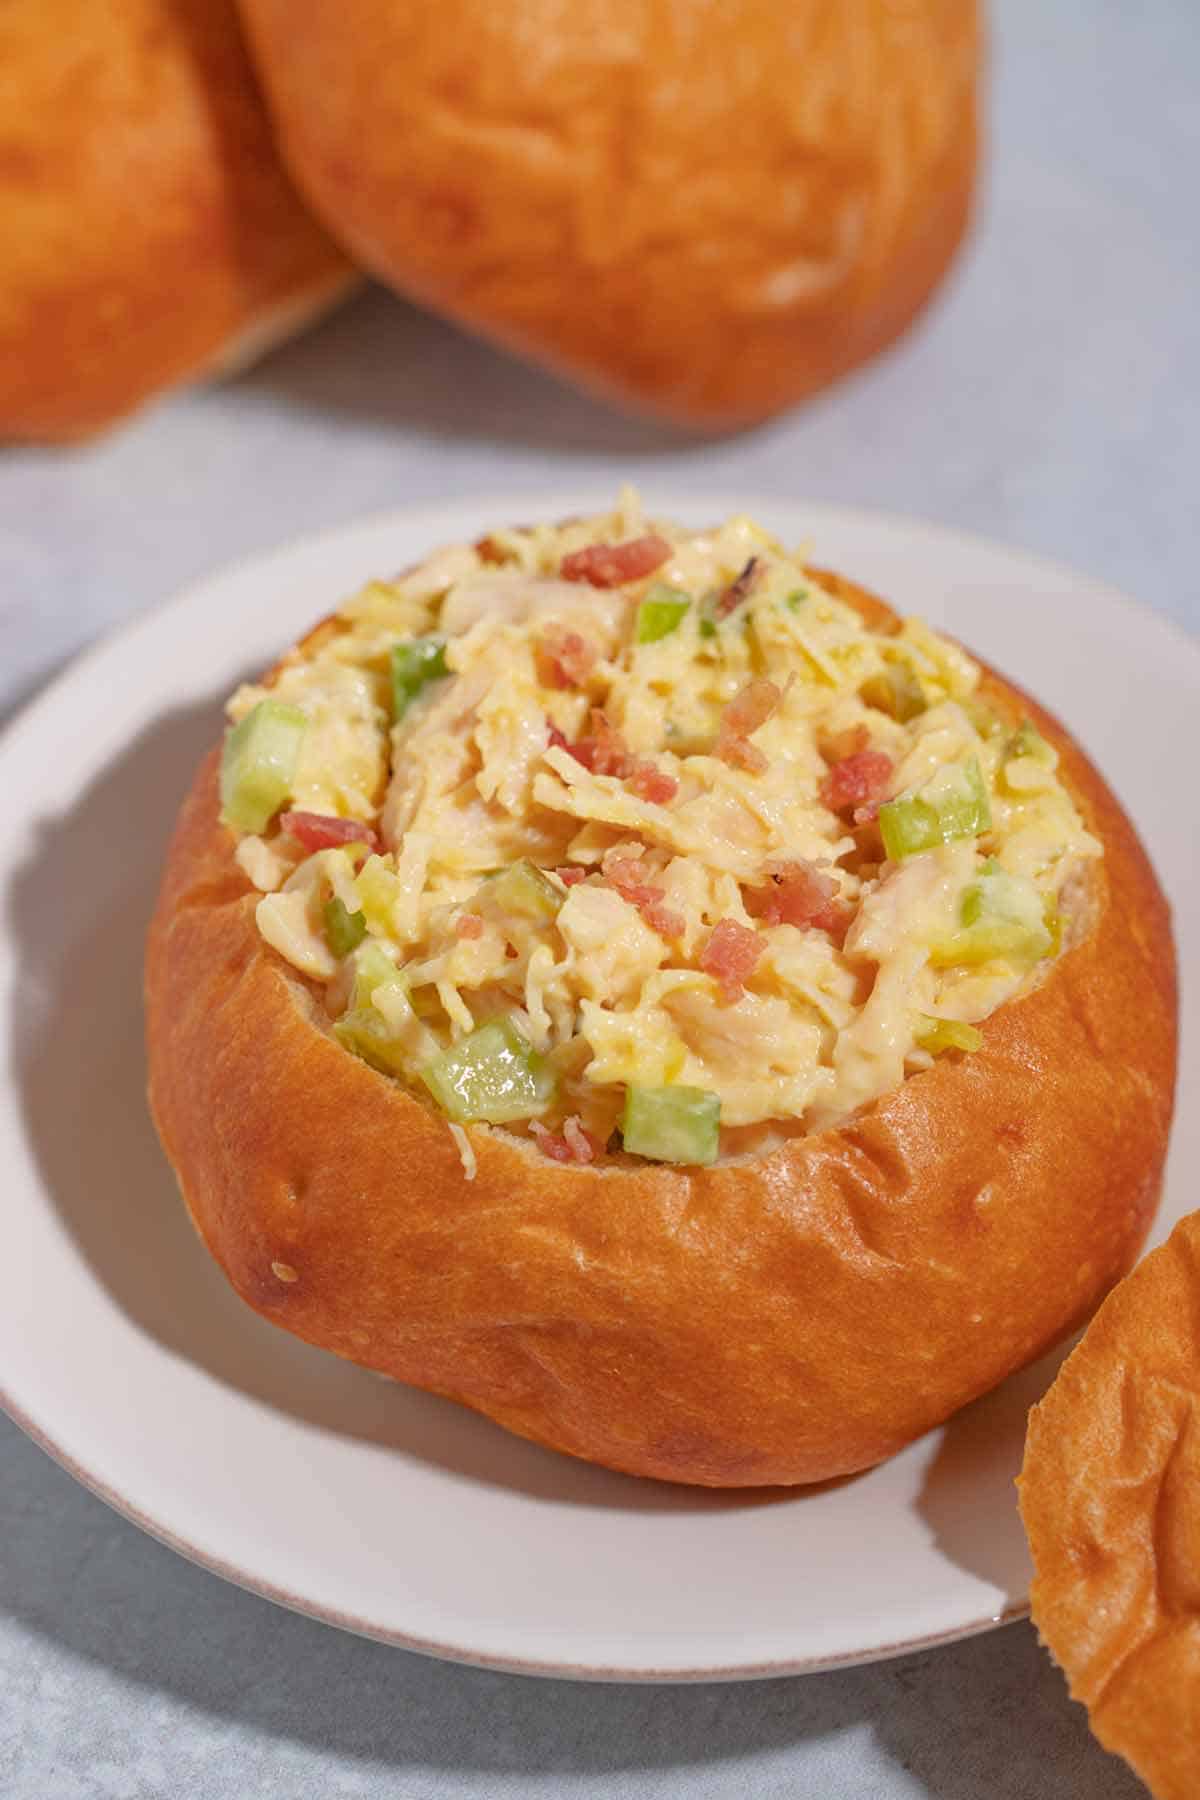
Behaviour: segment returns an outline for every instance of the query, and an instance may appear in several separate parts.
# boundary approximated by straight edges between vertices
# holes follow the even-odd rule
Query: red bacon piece
[[[671,545],[654,533],[618,544],[597,544],[588,546],[564,556],[559,573],[564,580],[582,582],[601,588],[613,588],[645,577],[661,566],[671,555]]]
[[[724,618],[746,599],[758,581],[760,570],[759,558],[751,557],[736,578],[724,590],[715,603],[714,612],[718,618]]]
[[[864,748],[833,764],[820,787],[820,799],[832,811],[840,813],[850,809],[871,810],[868,815],[873,818],[886,794],[894,773],[893,759],[882,751]]]
[[[770,925],[785,923],[801,927],[812,926],[835,933],[842,921],[841,910],[831,903],[839,890],[836,881],[810,863],[798,859],[772,865],[769,870],[770,880],[767,886],[743,890],[747,912]]]
[[[538,679],[543,685],[558,689],[578,688],[584,684],[596,660],[597,653],[582,635],[561,625],[551,624],[546,630],[537,648],[535,660]]]
[[[578,1116],[573,1115],[566,1120],[561,1134],[555,1134],[537,1120],[530,1121],[530,1131],[543,1153],[556,1162],[565,1163],[586,1164],[594,1161],[598,1147],[583,1128]]]
[[[648,761],[638,760],[628,779],[628,785],[638,797],[654,804],[666,804],[677,795],[679,784],[677,780]]]
[[[582,867],[569,865],[556,868],[554,872],[559,879],[569,888],[585,880],[588,872]]]
[[[280,827],[311,853],[329,848],[340,847],[360,842],[376,853],[380,848],[380,841],[373,827],[361,821],[303,811],[286,811],[280,817]]]
[[[645,881],[643,868],[639,858],[617,851],[606,854],[602,866],[603,875],[620,896],[636,908],[646,924],[666,939],[678,939],[684,935],[686,921],[664,904],[665,893],[663,889]]]
[[[731,1004],[736,1002],[744,992],[745,982],[761,955],[763,945],[757,933],[735,921],[726,919],[719,922],[710,935],[699,958],[699,967],[717,980],[723,1000]]]
[[[562,748],[570,750],[570,746],[564,733],[555,725],[548,723],[548,728],[547,748]]]
[[[603,711],[592,708],[590,734],[567,747],[571,755],[593,773],[625,779],[632,771],[636,762],[620,734],[611,725]]]
[[[723,711],[715,754],[730,765],[755,773],[762,773],[768,765],[766,756],[758,746],[750,742],[750,734],[760,728],[773,714],[782,700],[782,691],[775,683],[764,677],[757,677],[746,684]]]

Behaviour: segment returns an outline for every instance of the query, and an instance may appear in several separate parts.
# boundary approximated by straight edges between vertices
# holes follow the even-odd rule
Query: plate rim
[[[657,1684],[754,1680],[864,1665],[958,1641],[1028,1616],[1028,1597],[1013,1598],[997,1612],[980,1613],[949,1628],[877,1642],[856,1650],[725,1663],[682,1662],[635,1666],[500,1653],[407,1631],[294,1593],[176,1532],[103,1477],[86,1468],[15,1395],[0,1372],[0,1406],[38,1447],[90,1492],[157,1541],[194,1564],[250,1592],[296,1612],[377,1642],[469,1666],[545,1678]],[[481,522],[490,513],[502,519],[536,507],[550,513],[611,507],[615,485],[596,482],[547,493],[466,494],[430,505],[420,502],[380,510],[246,552],[215,566],[85,645],[9,715],[0,732],[0,760],[47,714],[53,714],[73,682],[91,680],[109,659],[121,660],[142,637],[151,638],[204,603],[205,595],[258,572],[269,580],[273,566],[306,560],[346,540],[427,526],[430,550],[453,528],[452,520]],[[691,515],[711,507],[714,516],[731,512],[810,514],[815,536],[825,529],[884,528],[940,542],[962,553],[1001,557],[1044,572],[1065,588],[1085,587],[1191,658],[1200,655],[1200,642],[1173,618],[1089,572],[1031,550],[915,515],[783,494],[753,494],[739,488],[726,500],[703,489],[688,495],[652,481],[644,484],[645,511]]]

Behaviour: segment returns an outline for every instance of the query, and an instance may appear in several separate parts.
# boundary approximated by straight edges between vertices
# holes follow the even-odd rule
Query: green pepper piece
[[[973,1026],[965,1022],[926,1015],[919,1015],[915,1033],[916,1042],[923,1049],[935,1055],[946,1050],[957,1050],[970,1053],[980,1050],[983,1043],[983,1035]]]
[[[717,626],[711,617],[703,616],[699,619],[698,630],[701,639],[711,639],[717,635]]]
[[[689,597],[680,590],[663,583],[655,583],[648,590],[638,606],[635,628],[635,641],[639,644],[656,642],[675,632],[691,605]]]
[[[885,713],[900,723],[907,723],[927,710],[927,703],[918,679],[906,663],[887,661],[880,672],[868,678],[860,688],[860,696],[865,703]]]
[[[334,1023],[334,1035],[345,1048],[381,1072],[389,1074],[400,1074],[406,1072],[402,1046],[391,1036],[386,1022],[380,1013],[367,1006],[350,1010]]]
[[[906,794],[884,804],[879,810],[879,822],[886,855],[894,862],[954,840],[976,836],[990,829],[991,817],[988,793],[977,757],[971,757],[961,764],[943,766],[919,792]]]
[[[717,1158],[719,1143],[720,1096],[703,1089],[681,1086],[654,1088],[629,1086],[621,1127],[625,1150],[652,1160],[691,1165],[711,1164]]]
[[[556,917],[563,903],[563,896],[543,872],[528,860],[521,859],[492,878],[484,892],[486,900],[505,914],[547,922]]]
[[[394,644],[391,653],[391,673],[393,722],[400,721],[419,692],[430,682],[446,676],[445,639],[435,636],[426,636]]]
[[[1027,756],[1047,768],[1054,768],[1058,761],[1057,753],[1030,720],[1026,718],[1011,737],[1006,748],[1006,760]]]
[[[361,910],[351,913],[339,896],[333,896],[324,904],[323,913],[326,940],[332,953],[339,958],[350,954],[362,941],[366,933],[366,919]]]
[[[539,1114],[553,1097],[556,1083],[542,1056],[528,1043],[509,1018],[489,1021],[427,1064],[418,1072],[442,1111],[454,1122],[483,1121],[497,1125]]]
[[[301,709],[269,698],[258,703],[227,735],[223,748],[220,773],[221,821],[242,833],[261,833],[291,794],[302,740],[309,722]]]
[[[369,1007],[378,988],[388,983],[401,980],[396,964],[381,945],[376,940],[368,940],[362,944],[356,959],[352,1005],[355,1010]]]

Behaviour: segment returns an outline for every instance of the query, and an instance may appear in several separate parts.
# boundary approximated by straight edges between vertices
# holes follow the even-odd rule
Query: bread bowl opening
[[[648,518],[626,490],[611,515],[493,532],[477,543],[445,547],[399,578],[369,582],[258,684],[233,695],[221,777],[223,815],[266,942],[308,985],[322,1020],[343,1046],[442,1114],[471,1174],[479,1126],[516,1134],[555,1163],[626,1166],[630,1157],[690,1166],[763,1153],[790,1136],[834,1124],[942,1057],[973,1054],[995,1010],[1028,989],[1087,927],[1100,849],[1061,779],[1055,748],[958,646],[915,617],[903,621],[840,578],[820,573],[745,516],[701,532]]]

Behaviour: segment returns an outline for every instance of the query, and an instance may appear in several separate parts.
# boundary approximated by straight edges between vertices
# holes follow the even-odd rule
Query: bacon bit
[[[737,577],[724,590],[715,604],[714,611],[718,618],[726,617],[747,598],[759,579],[760,565],[758,557],[752,556]]]
[[[753,773],[762,773],[768,765],[767,758],[760,748],[749,741],[751,733],[757,730],[772,716],[783,698],[781,689],[769,679],[759,677],[750,681],[731,701],[722,714],[715,754],[729,765]]]
[[[763,945],[757,933],[733,920],[723,919],[714,928],[699,958],[699,967],[718,981],[722,999],[731,1005],[741,998],[746,980],[761,955]]]
[[[557,726],[548,722],[548,733],[547,748],[562,748],[570,751],[570,746],[565,735]]]
[[[617,850],[606,853],[601,867],[604,877],[623,899],[636,908],[646,924],[666,939],[677,939],[683,936],[686,926],[684,918],[662,904],[666,893],[663,889],[645,882],[640,859]]]
[[[578,866],[569,865],[559,867],[554,870],[555,875],[569,888],[582,882],[587,878],[587,870]]]
[[[675,778],[660,770],[651,762],[639,759],[628,779],[633,792],[640,798],[654,804],[666,804],[678,794],[679,783]]]
[[[483,563],[491,565],[501,565],[513,559],[512,552],[502,546],[489,534],[475,541],[474,548]]]
[[[484,921],[478,914],[470,913],[463,913],[457,920],[454,928],[456,937],[460,939],[469,940],[479,939],[483,934],[484,928]]]
[[[535,660],[538,679],[545,686],[559,689],[576,688],[584,684],[597,658],[597,651],[580,634],[561,625],[550,624],[537,648]]]
[[[602,710],[593,708],[590,715],[591,734],[566,747],[573,757],[593,773],[625,779],[632,771],[636,763],[619,732],[613,728]]]
[[[584,1129],[578,1116],[574,1115],[565,1120],[562,1133],[556,1135],[536,1120],[530,1120],[530,1131],[543,1153],[556,1162],[565,1163],[586,1164],[594,1161],[599,1147]]]
[[[830,810],[839,813],[851,808],[875,808],[869,816],[873,818],[890,784],[894,771],[893,759],[879,750],[865,749],[856,752],[834,764],[820,786],[820,799]]]
[[[286,811],[280,817],[281,828],[310,852],[362,842],[372,851],[380,850],[380,841],[376,832],[371,826],[361,821],[302,811]]]
[[[798,859],[769,866],[770,882],[764,887],[744,889],[744,899],[747,911],[770,926],[783,923],[832,931],[840,920],[837,910],[830,904],[838,890],[836,881],[809,862]]]
[[[614,588],[649,575],[670,558],[671,545],[654,533],[618,544],[598,544],[587,546],[564,557],[559,571],[563,580],[583,582],[602,588]]]

